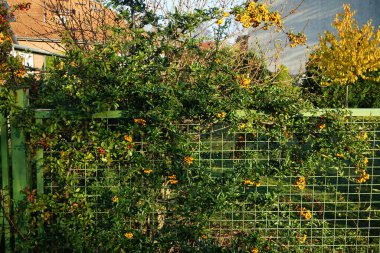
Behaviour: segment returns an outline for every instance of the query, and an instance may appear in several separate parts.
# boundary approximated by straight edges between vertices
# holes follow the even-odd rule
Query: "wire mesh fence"
[[[229,245],[231,238],[247,236],[251,232],[256,232],[277,248],[290,252],[380,252],[380,156],[380,130],[377,117],[353,117],[350,122],[366,129],[370,149],[366,152],[368,180],[360,183],[354,165],[342,163],[343,171],[332,167],[326,168],[326,173],[318,173],[304,176],[285,174],[266,175],[258,173],[256,181],[248,183],[244,190],[253,193],[253,200],[232,205],[224,210],[212,215],[207,225],[208,236],[213,238],[221,245]],[[180,125],[192,136],[192,145],[194,149],[195,165],[203,165],[213,172],[213,177],[223,177],[225,172],[235,170],[240,167],[249,166],[253,167],[262,164],[270,167],[273,162],[285,159],[277,149],[279,141],[268,136],[258,130],[249,132],[244,131],[232,132],[220,125],[216,125],[209,132],[200,132],[199,124],[189,124]],[[98,202],[98,188],[119,188],[118,183],[110,180],[108,184],[104,184],[109,176],[124,173],[125,168],[132,165],[122,160],[115,160],[101,166],[84,160],[69,168],[68,173],[75,171],[79,179],[75,185],[90,201],[95,208],[99,205],[96,215],[110,215],[109,212],[103,212]],[[129,219],[130,228],[144,230],[154,230],[162,226],[162,220],[175,223],[176,216],[165,199],[157,199],[158,205],[166,206],[159,211],[149,214],[149,225],[136,225],[136,220]],[[53,193],[61,186],[56,181],[53,173],[46,172],[45,177],[44,193]],[[111,130],[122,126],[122,120],[106,120],[106,124]],[[136,140],[135,148],[144,153],[145,139]],[[52,151],[44,153],[44,160],[48,161],[50,157],[61,156],[62,153]],[[154,163],[163,162],[158,159]]]
[[[298,176],[269,176],[261,175],[259,185],[253,190],[258,192],[258,196],[275,195],[276,202],[259,211],[253,203],[246,203],[239,209],[227,210],[210,221],[210,229],[214,230],[216,235],[222,238],[233,236],[235,231],[257,231],[269,240],[280,244],[286,249],[303,249],[309,252],[369,252],[377,252],[380,248],[379,238],[380,234],[380,203],[379,142],[379,131],[376,121],[368,121],[364,118],[355,118],[354,124],[360,124],[369,129],[368,133],[370,137],[371,147],[368,151],[369,159],[368,171],[370,180],[365,183],[353,182],[349,178],[358,177],[353,166],[345,167],[343,175],[334,168],[328,168],[328,175],[306,175],[308,184],[301,190],[297,186],[300,179]],[[199,152],[199,159],[209,162],[210,168],[219,171],[232,169],[240,163],[249,164],[250,160],[262,160],[271,162],[275,153],[276,141],[267,139],[258,133],[248,134],[244,132],[228,133],[221,131],[216,131],[206,135]]]

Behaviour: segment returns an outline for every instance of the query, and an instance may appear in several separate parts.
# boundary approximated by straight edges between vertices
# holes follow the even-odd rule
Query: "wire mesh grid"
[[[295,186],[300,177],[291,175],[281,176],[260,175],[256,186],[249,189],[265,202],[266,197],[277,200],[262,208],[253,203],[247,203],[219,213],[210,219],[208,229],[213,237],[218,239],[220,244],[227,244],[231,237],[244,235],[244,232],[257,232],[269,242],[276,244],[285,250],[306,250],[306,252],[380,252],[380,149],[379,145],[380,137],[380,129],[377,125],[377,119],[354,118],[352,123],[361,125],[367,129],[370,145],[368,152],[368,168],[369,180],[364,183],[356,183],[349,179],[356,176],[354,166],[348,166],[344,168],[344,175],[333,168],[329,169],[327,175],[305,175],[307,182],[305,189],[301,190]],[[215,128],[207,133],[200,133],[198,124],[186,124],[182,126],[192,135],[198,163],[206,164],[218,176],[222,176],[224,171],[232,170],[241,163],[248,164],[252,161],[267,161],[269,166],[274,156],[279,160],[283,159],[274,151],[278,142],[258,133],[230,132],[223,128]],[[88,187],[102,176],[101,170],[112,170],[118,174],[125,166],[124,161],[116,161],[111,165],[105,165],[101,167],[84,162],[76,168],[81,178],[79,187],[96,204],[96,191]],[[45,191],[52,193],[57,186],[52,178],[46,178]],[[159,226],[161,213],[151,213],[152,227]],[[144,141],[141,140],[135,144],[143,150]],[[165,213],[166,219],[174,218],[175,214]],[[119,187],[116,183],[102,187]],[[135,222],[131,220],[131,228]],[[112,122],[107,125],[112,128]]]
[[[365,118],[355,118],[352,124],[359,124],[368,130],[370,146],[368,153],[368,172],[370,180],[363,184],[348,179],[357,177],[354,166],[348,166],[344,168],[344,175],[333,168],[328,169],[328,175],[306,175],[307,183],[305,189],[301,190],[296,187],[296,183],[299,177],[290,175],[282,176],[260,176],[259,186],[254,189],[261,196],[275,194],[276,204],[259,209],[252,203],[245,204],[238,210],[227,210],[210,221],[210,229],[215,230],[215,234],[223,239],[234,235],[234,231],[256,231],[265,236],[268,240],[289,250],[295,248],[321,252],[378,252],[380,248],[380,201],[379,142],[380,132],[376,121],[369,121]],[[246,161],[250,159],[268,161],[268,165],[273,158],[276,141],[264,137],[259,133],[249,134],[242,132],[228,133],[222,130],[217,130],[207,134],[204,139],[199,145],[199,160],[208,161],[211,169],[218,171],[231,170],[242,160]],[[242,154],[250,153],[248,157]],[[306,219],[306,213],[310,215]]]

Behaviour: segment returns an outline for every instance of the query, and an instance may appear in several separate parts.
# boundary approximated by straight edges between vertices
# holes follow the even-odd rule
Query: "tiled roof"
[[[15,21],[10,23],[17,40],[38,40],[59,41],[61,37],[61,33],[66,29],[70,31],[70,35],[75,37],[79,40],[101,40],[105,34],[103,33],[101,28],[108,24],[118,24],[115,20],[115,14],[111,10],[107,9],[97,2],[88,0],[31,0],[31,5],[29,10],[25,11],[16,11],[15,16]],[[9,6],[26,2],[23,0],[8,0]]]

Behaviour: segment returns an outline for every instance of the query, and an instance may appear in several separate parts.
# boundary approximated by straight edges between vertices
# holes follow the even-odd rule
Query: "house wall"
[[[284,43],[286,39],[285,36],[274,33],[269,33],[261,31],[251,31],[249,41],[250,48],[257,49],[257,44],[261,46],[271,60],[268,64],[270,64],[271,69],[274,70],[282,64],[288,67],[291,73],[296,74],[304,71],[309,52],[308,47],[318,44],[318,35],[323,33],[325,30],[334,31],[331,25],[337,12],[343,12],[342,4],[347,3],[351,5],[351,10],[356,10],[357,14],[355,17],[361,25],[365,24],[369,19],[372,19],[372,23],[375,27],[379,27],[380,23],[380,0],[305,0],[296,13],[293,14],[286,18],[284,24],[296,32],[300,31],[304,31],[307,37],[307,46],[303,46],[294,48],[288,48],[280,53],[280,60],[276,61],[275,58],[276,51],[274,45],[276,43]],[[273,8],[284,9],[285,13],[297,6],[302,0],[271,0]]]
[[[43,41],[31,41],[25,40],[23,41],[19,41],[19,44],[25,46],[32,48],[40,49],[44,50],[48,52],[62,53],[64,51],[63,50],[58,43],[51,43]],[[44,65],[44,60],[45,56],[40,54],[34,54],[33,58],[33,62],[34,66],[32,66],[41,70]]]

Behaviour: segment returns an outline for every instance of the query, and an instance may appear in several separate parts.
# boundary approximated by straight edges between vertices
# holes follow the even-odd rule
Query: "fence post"
[[[2,179],[2,189],[9,187],[9,162],[8,141],[7,121],[3,114],[0,114],[0,155],[1,153],[0,159],[1,163],[0,163]]]
[[[10,193],[9,189],[10,185],[9,170],[9,161],[8,138],[8,131],[7,120],[6,116],[0,113],[0,157],[1,179],[2,177],[1,186],[1,195],[0,199],[2,208],[1,213],[2,211],[1,224],[1,252],[5,252],[9,251],[10,243],[10,235],[11,237],[10,225],[8,219],[10,216]]]
[[[44,156],[43,148],[39,147],[36,152],[36,157],[35,155],[36,161],[36,173],[37,189],[37,193],[38,195],[42,195],[44,191],[44,184],[43,165],[43,154]],[[41,118],[36,118],[36,124],[42,125],[43,121]]]
[[[21,191],[24,190],[27,186],[31,186],[31,174],[27,163],[25,141],[25,135],[22,129],[16,126],[11,126],[11,149],[12,171],[13,199],[15,204],[22,199],[22,195]],[[22,108],[26,107],[28,103],[28,89],[18,89],[16,92],[16,97],[17,105]],[[11,120],[12,123],[12,117]]]

